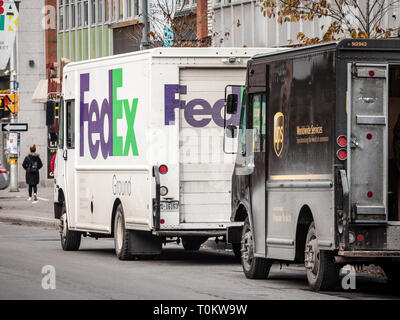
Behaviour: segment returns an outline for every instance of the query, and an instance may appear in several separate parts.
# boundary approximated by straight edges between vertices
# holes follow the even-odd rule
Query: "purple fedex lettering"
[[[109,70],[109,90],[108,94],[109,98],[103,100],[101,112],[99,110],[99,103],[94,99],[90,104],[90,109],[88,103],[85,103],[84,94],[90,90],[90,79],[88,73],[80,75],[80,157],[84,156],[84,142],[85,138],[84,129],[84,123],[88,122],[88,143],[90,154],[93,159],[97,157],[100,145],[103,158],[105,159],[109,156],[113,156],[113,143],[112,134],[113,130],[112,113],[112,70]],[[108,116],[108,141],[105,140],[104,129],[105,117]],[[97,133],[100,135],[100,140],[93,141],[93,135]]]
[[[164,94],[165,102],[165,125],[175,125],[175,109],[184,109],[184,117],[188,124],[194,127],[205,127],[213,120],[217,126],[224,127],[224,121],[222,112],[224,107],[224,99],[217,100],[212,107],[209,102],[203,99],[194,99],[187,102],[183,100],[176,99],[174,95],[178,94],[182,95],[187,93],[187,86],[175,85],[165,85],[165,90]],[[240,117],[240,112],[238,112],[227,120],[227,125],[233,124],[238,126]],[[233,88],[233,93],[241,97],[241,88],[239,86]],[[200,120],[199,116],[204,116]]]
[[[165,103],[165,125],[174,125],[175,123],[175,115],[174,110],[177,108],[182,108],[182,101],[180,104],[180,100],[175,98],[176,93],[182,94],[186,94],[186,86],[174,85],[165,85],[164,99]],[[183,103],[183,108],[184,106],[184,101]]]

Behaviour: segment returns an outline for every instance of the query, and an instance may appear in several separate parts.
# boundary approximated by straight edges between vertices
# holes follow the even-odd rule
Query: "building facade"
[[[116,54],[141,50],[142,31],[145,15],[143,9],[143,5],[148,1],[140,0],[57,0],[58,24],[58,60],[65,58],[71,61],[78,61],[107,56]],[[197,0],[177,0],[177,16],[191,13],[196,14]]]
[[[331,22],[330,18],[324,18],[307,21],[291,22],[279,24],[275,18],[270,19],[263,15],[260,7],[261,3],[256,0],[213,0],[211,15],[212,15],[213,46],[238,47],[272,47],[285,46],[298,43],[297,35],[300,31],[309,37],[322,37],[324,30]],[[396,8],[387,12],[382,18],[382,27],[387,28],[391,27],[395,30],[392,36],[397,36],[399,24],[400,5],[396,5]],[[386,0],[386,6],[390,1],[397,4],[397,1],[390,0]],[[358,1],[362,7],[367,1]],[[348,19],[355,19],[349,13]],[[323,25],[325,28],[321,29]]]

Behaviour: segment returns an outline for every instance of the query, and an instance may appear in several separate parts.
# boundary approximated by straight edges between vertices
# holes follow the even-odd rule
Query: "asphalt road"
[[[247,280],[241,269],[241,265],[235,261],[231,252],[219,251],[203,248],[197,252],[187,252],[180,246],[168,244],[160,256],[151,260],[119,261],[114,254],[112,239],[83,239],[80,250],[76,252],[65,252],[61,250],[58,232],[54,230],[46,230],[42,228],[11,225],[0,223],[0,299],[215,299],[388,299],[399,299],[400,295],[386,284],[383,279],[372,277],[357,277],[357,289],[351,292],[342,290],[333,292],[315,293],[308,288],[304,268],[293,266],[280,268],[278,264],[273,266],[269,278],[265,280]],[[54,266],[56,274],[55,289],[42,289],[42,268],[47,265]]]

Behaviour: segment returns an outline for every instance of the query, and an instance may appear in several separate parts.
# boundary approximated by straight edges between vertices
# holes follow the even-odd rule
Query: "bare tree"
[[[308,36],[301,32],[298,33],[297,38],[302,44],[311,44],[335,40],[339,39],[345,36],[349,36],[353,38],[387,38],[392,36],[396,28],[383,27],[384,17],[395,9],[399,7],[400,0],[258,0],[258,4],[264,16],[270,18],[276,18],[279,24],[288,22],[311,21],[315,19],[330,18],[330,25],[320,27],[324,32],[322,37]]]
[[[164,38],[163,31],[164,27],[168,27],[172,29],[173,33],[173,47],[190,47],[209,46],[212,40],[208,39],[196,39],[196,12],[193,10],[185,6],[185,1],[177,2],[176,6],[171,5],[172,2],[168,0],[158,0],[154,3],[158,6],[155,10],[159,11],[155,14],[149,11],[148,18],[149,23],[152,27],[147,35],[150,42],[150,47],[159,47],[164,45]],[[128,36],[133,40],[137,41],[141,36],[141,32],[133,32]]]

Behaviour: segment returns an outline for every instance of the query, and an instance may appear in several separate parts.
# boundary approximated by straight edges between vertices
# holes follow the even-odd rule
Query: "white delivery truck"
[[[241,87],[245,82],[247,60],[256,53],[267,53],[278,49],[234,48],[159,48],[69,64],[64,68],[61,106],[59,112],[59,143],[55,167],[55,179],[54,198],[55,217],[61,220],[61,242],[64,250],[78,250],[82,236],[99,237],[114,237],[116,254],[121,260],[135,256],[160,254],[163,243],[170,239],[182,239],[184,248],[195,250],[210,237],[225,235],[231,216],[231,179],[235,155],[227,155],[222,152],[224,132],[224,98],[227,85],[235,85],[232,90],[241,96]],[[239,117],[235,116],[226,121],[238,125]]]

